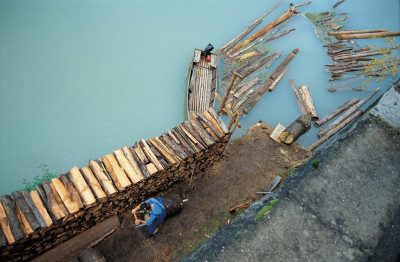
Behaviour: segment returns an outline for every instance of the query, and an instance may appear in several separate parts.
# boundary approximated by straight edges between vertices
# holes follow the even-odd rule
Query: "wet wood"
[[[289,79],[290,84],[292,89],[294,93],[298,104],[301,111],[302,115],[308,115],[307,111],[299,94],[295,85],[294,81],[291,79]]]
[[[229,96],[230,91],[236,79],[236,78],[240,75],[235,72],[233,72],[230,83],[228,87],[221,103],[217,111],[216,112],[218,116],[221,113],[225,106],[225,104]]]
[[[126,146],[122,147],[122,149],[125,156],[128,160],[132,166],[135,172],[139,179],[140,180],[145,179],[145,177],[142,173],[141,169],[140,169],[138,164],[134,158],[130,149]]]
[[[240,73],[241,78],[236,80],[234,84],[235,85],[239,84],[238,83],[264,65],[277,55],[281,51],[278,51],[268,56],[265,56],[255,63],[247,66],[238,70],[239,75]]]
[[[334,4],[332,8],[334,9],[335,8],[344,2],[346,0],[341,0],[339,1]]]
[[[50,227],[53,223],[37,191],[35,189],[34,191],[27,192],[29,191],[24,191],[23,193],[25,200],[32,211],[36,219],[42,228]]]
[[[242,105],[246,103],[250,98],[254,92],[254,89],[251,89],[251,90],[247,92],[247,93],[243,98],[238,101],[237,102],[234,108],[233,109],[234,113],[235,112],[239,111],[242,107]]]
[[[386,29],[369,29],[365,30],[345,30],[333,32],[328,32],[328,35],[335,36],[335,35],[354,34],[358,34],[373,33],[377,33],[388,32],[388,30]],[[341,40],[343,39],[338,39]]]
[[[319,127],[323,125],[331,120],[348,109],[349,108],[359,102],[359,98],[355,97],[344,104],[340,106],[336,109],[314,123],[315,127]]]
[[[279,17],[257,32],[248,38],[231,49],[226,55],[230,55],[248,44],[252,42],[266,33],[270,30],[277,26],[294,15],[298,13],[294,8],[291,8],[285,12]]]
[[[271,92],[274,90],[277,85],[282,79],[285,76],[289,69],[287,67],[273,82],[268,88],[268,91]]]
[[[237,36],[218,50],[217,52],[223,52],[231,48],[237,44],[241,40],[246,36],[256,27],[262,22],[262,19],[275,9],[278,6],[283,2],[281,1],[265,13],[250,25],[243,31]]]
[[[342,129],[347,125],[352,122],[352,121],[363,113],[362,110],[358,110],[353,114],[351,115],[347,118],[342,121],[336,126],[331,129],[326,133],[318,140],[306,149],[310,150],[308,151],[313,151],[334,135]]]
[[[68,177],[71,182],[73,183],[81,198],[85,206],[90,206],[96,203],[96,199],[81,173],[77,167],[73,167],[68,173]]]
[[[237,99],[238,99],[245,93],[250,89],[256,85],[260,82],[260,79],[256,77],[257,78],[255,78],[246,84],[243,84],[233,96]]]
[[[126,174],[129,178],[133,185],[134,184],[135,184],[141,180],[141,179],[134,168],[131,164],[130,161],[126,158],[124,153],[122,149],[118,149],[120,150],[116,150],[113,152],[120,166],[125,172]]]
[[[111,196],[117,193],[118,192],[109,176],[106,172],[104,167],[101,161],[97,161],[91,160],[89,162],[89,166],[90,168],[93,172],[103,189],[107,196]]]
[[[327,132],[335,127],[341,123],[344,119],[348,117],[358,109],[369,100],[377,93],[380,91],[380,88],[377,88],[367,96],[356,104],[351,107],[344,113],[333,122],[324,128],[319,131],[317,135],[318,135],[319,138],[323,137]]]
[[[385,50],[381,51],[367,51],[349,55],[343,55],[332,57],[332,60],[337,61],[350,60],[354,59],[357,60],[370,56],[374,56],[379,55],[388,54],[391,52],[388,50]]]
[[[5,210],[4,207],[3,203],[0,199],[0,225],[9,245],[15,243],[16,240],[12,232],[11,226]],[[20,229],[20,231],[23,235],[22,229]],[[18,240],[21,238],[17,239]],[[18,235],[18,232],[17,233]]]
[[[91,190],[95,196],[97,200],[101,200],[106,198],[107,196],[103,189],[102,188],[99,182],[96,178],[92,171],[89,167],[82,167],[80,170],[85,180],[89,186]]]
[[[32,230],[35,231],[39,228],[40,228],[40,225],[33,213],[33,212],[27,203],[21,192],[17,191],[14,191],[11,195],[13,198],[15,202],[17,207],[20,209],[24,216],[27,222]]]
[[[311,126],[311,122],[309,117],[303,115],[298,118],[291,124],[281,133],[280,138],[281,142],[282,142],[286,144],[290,144],[297,140],[300,136],[309,130]]]
[[[319,118],[316,111],[311,94],[309,90],[308,86],[300,86],[299,89],[300,94],[304,103],[304,105],[311,118],[312,121],[315,121],[319,119]]]
[[[8,220],[8,221],[14,240],[17,241],[25,237],[25,235],[23,231],[19,221],[17,217],[17,213],[16,208],[12,199],[11,196],[7,195],[3,195],[1,198],[0,206],[2,203],[2,208],[0,215],[2,220],[5,216]],[[3,211],[4,209],[4,215],[3,213],[2,215]]]

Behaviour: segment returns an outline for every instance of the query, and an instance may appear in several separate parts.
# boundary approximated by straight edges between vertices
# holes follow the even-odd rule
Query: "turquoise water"
[[[43,162],[52,172],[65,173],[74,165],[81,167],[87,164],[88,160],[101,157],[125,145],[131,145],[138,140],[157,136],[185,120],[185,83],[186,73],[194,48],[203,48],[210,42],[217,48],[226,43],[277,2],[253,1],[248,2],[227,0],[215,1],[162,1],[158,0],[142,1],[41,1],[0,0],[0,116],[1,121],[0,146],[0,195],[22,188],[22,178],[30,179],[43,173],[38,167]],[[242,119],[243,129],[238,129],[237,135],[243,134],[248,126],[253,125],[261,119],[273,126],[280,122],[287,126],[300,114],[287,80],[291,77],[297,85],[309,85],[319,116],[324,115],[354,96],[364,97],[366,95],[355,92],[330,93],[325,90],[329,77],[322,66],[329,62],[321,43],[316,37],[312,26],[303,16],[295,16],[285,28],[295,27],[296,31],[273,43],[274,47],[283,51],[283,57],[294,48],[300,48],[300,52],[289,66],[289,73],[272,93],[266,94],[249,115]],[[351,18],[347,28],[386,28],[399,31],[399,4],[397,0],[378,1],[346,0],[337,10],[349,12]],[[336,1],[321,0],[299,10],[305,12],[319,12],[329,9]],[[261,27],[286,11],[290,2],[299,3],[304,1],[285,1],[265,19]],[[314,127],[308,134],[300,138],[299,142],[307,146],[317,139]]]

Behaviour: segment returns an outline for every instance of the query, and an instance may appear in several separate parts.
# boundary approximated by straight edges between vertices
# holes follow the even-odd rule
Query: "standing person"
[[[156,198],[158,199],[151,198],[142,203],[136,207],[131,211],[134,215],[138,209],[147,212],[149,211],[149,218],[146,220],[135,219],[135,225],[144,224],[148,227],[148,230],[143,230],[142,233],[145,237],[151,237],[157,230],[157,226],[162,223],[162,222],[166,216],[166,212],[163,201],[161,197]]]

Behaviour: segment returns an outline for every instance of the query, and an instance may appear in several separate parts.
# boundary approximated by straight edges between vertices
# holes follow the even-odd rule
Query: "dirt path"
[[[210,235],[237,216],[239,211],[232,214],[228,212],[229,208],[250,199],[258,200],[261,196],[255,193],[265,189],[270,182],[279,174],[283,178],[290,174],[292,167],[309,157],[309,153],[299,145],[295,143],[289,146],[277,143],[270,139],[269,135],[273,129],[264,122],[250,128],[247,135],[230,143],[226,150],[224,158],[206,171],[205,173],[195,174],[193,178],[176,185],[167,192],[160,192],[159,196],[173,192],[183,194],[183,197],[189,199],[181,213],[164,221],[156,235],[146,240],[134,226],[133,216],[129,213],[123,216],[120,229],[105,240],[96,246],[108,261],[174,261],[190,253]]]

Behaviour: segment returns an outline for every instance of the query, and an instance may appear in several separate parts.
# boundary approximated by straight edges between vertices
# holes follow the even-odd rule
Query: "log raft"
[[[119,213],[126,212],[127,208],[139,203],[158,191],[166,189],[172,184],[188,177],[192,174],[200,172],[222,157],[224,149],[229,140],[231,133],[227,127],[211,107],[193,119],[175,127],[158,137],[146,140],[141,140],[132,147],[125,146],[112,152],[101,159],[90,160],[88,166],[80,168],[72,167],[68,173],[52,179],[50,183],[45,181],[37,185],[37,190],[21,193],[17,191],[1,197],[0,204],[0,261],[28,261],[59,245],[86,230]]]

